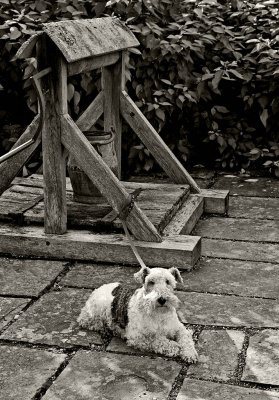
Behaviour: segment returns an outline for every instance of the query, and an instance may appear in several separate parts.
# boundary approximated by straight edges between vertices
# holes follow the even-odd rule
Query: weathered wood
[[[42,79],[42,83],[45,94],[45,118],[42,135],[43,149],[43,172],[44,178],[45,232],[52,234],[62,234],[66,232],[67,226],[66,191],[66,171],[65,154],[61,142],[61,125],[60,116],[67,112],[67,68],[65,63],[54,49],[50,57],[50,47],[46,41],[42,42],[40,63],[43,67],[45,63],[51,62],[52,73]]]
[[[105,161],[117,175],[120,180],[121,178],[121,155],[122,133],[122,127],[120,115],[120,95],[122,87],[122,66],[123,58],[122,60],[122,53],[120,60],[113,66],[103,68],[102,73],[102,83],[104,95],[104,131],[113,131],[115,135],[114,143],[104,146],[98,146],[100,153]],[[116,170],[113,168],[116,160]]]
[[[204,212],[207,213],[226,215],[228,211],[229,205],[229,191],[225,190],[205,189],[201,189],[201,193],[197,195],[199,195],[204,198]]]
[[[247,241],[266,242],[270,242],[279,243],[279,221],[251,219],[242,219],[214,217],[199,221],[194,231],[196,235],[200,235],[204,237],[212,238]]]
[[[113,208],[118,213],[131,202],[130,196],[122,185],[110,169],[80,131],[71,118],[66,115],[62,117],[62,142],[79,164],[80,168],[85,172]],[[135,203],[126,220],[127,225],[136,238],[140,240],[160,242],[161,238],[156,229],[153,225]]]
[[[43,35],[43,32],[38,32],[29,37],[29,39],[25,42],[23,43],[17,52],[15,56],[15,58],[19,59],[23,59],[30,58],[33,54],[33,50],[37,42],[41,35]]]
[[[41,142],[41,135],[39,135],[35,142],[27,148],[13,156],[13,158],[4,162],[0,166],[0,174],[1,178],[0,183],[0,195],[7,189],[13,180],[18,174],[24,165],[30,158],[35,150],[37,149]],[[12,148],[14,148],[33,138],[36,133],[37,129],[39,125],[39,116],[37,115],[25,131],[20,137],[17,141]]]
[[[194,191],[199,193],[201,191],[197,184],[164,142],[160,136],[141,112],[125,91],[122,91],[120,98],[120,107],[122,115],[126,121],[135,132],[154,157],[158,163],[170,178],[172,178],[175,183],[188,183]]]
[[[119,19],[110,17],[100,18],[54,22],[43,24],[43,29],[62,53],[66,59],[68,63],[70,63],[90,57],[110,53],[139,45],[139,43],[133,34]]]
[[[137,264],[127,239],[124,235],[112,234],[94,234],[89,231],[79,230],[69,231],[63,235],[46,235],[41,227],[36,227],[32,226],[24,227],[16,227],[12,225],[4,224],[0,224],[0,254],[12,254],[18,256],[22,256],[58,259],[83,260],[120,263],[131,265]],[[135,241],[138,250],[145,263],[150,266],[170,267],[175,266],[184,269],[188,269],[196,263],[200,254],[200,238],[193,236],[181,236],[169,237],[160,243]]]
[[[112,53],[98,56],[94,56],[87,59],[75,61],[67,66],[68,72],[68,76],[72,76],[78,74],[90,71],[110,65],[114,64],[118,61],[119,57],[119,52],[114,52],[116,53]]]
[[[103,113],[104,107],[103,108],[104,96],[103,91],[101,91],[87,108],[80,116],[76,122],[76,124],[82,132],[83,131],[87,131],[91,130],[95,123],[96,123]]]
[[[202,197],[195,195],[190,195],[185,202],[179,211],[175,215],[170,222],[166,227],[163,232],[164,235],[171,235],[182,234],[186,235],[191,233],[193,229],[203,213],[204,205],[204,201]]]

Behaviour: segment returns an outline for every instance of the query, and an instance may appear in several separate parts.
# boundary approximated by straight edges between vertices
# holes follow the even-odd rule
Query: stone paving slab
[[[279,392],[271,391],[267,391],[248,388],[244,388],[230,385],[210,382],[191,379],[185,379],[182,388],[177,397],[177,400],[279,400]]]
[[[108,351],[125,353],[132,354],[140,355],[147,354],[137,349],[127,345],[125,341],[118,337],[113,337],[106,350]]]
[[[166,400],[171,389],[172,385],[180,370],[181,366],[175,362],[166,360],[107,353],[79,351],[73,358],[65,369],[47,392],[43,399],[46,400],[56,400],[60,399],[75,400],[137,400],[141,399],[150,400]]]
[[[201,334],[198,340],[197,349],[199,356],[199,362],[190,366],[188,372],[187,376],[209,380],[213,379],[218,380],[227,381],[233,378],[238,364],[238,357],[240,352],[241,352],[245,336],[243,332],[234,330],[211,331],[205,330]]]
[[[1,298],[0,296],[0,330],[10,322],[28,303],[31,299],[30,300],[26,299],[14,298]]]
[[[230,190],[230,195],[232,196],[236,195],[254,197],[272,197],[274,198],[279,197],[279,180],[277,179],[257,178],[241,177],[230,175],[226,176],[222,176],[217,179],[212,188],[217,189],[223,189]]]
[[[233,240],[239,240],[253,242],[253,241],[262,242],[268,242],[279,243],[279,220],[263,220],[245,219],[225,218],[214,217],[205,219],[199,221],[192,234],[195,235],[209,238]]]
[[[279,219],[278,204],[278,198],[269,198],[249,197],[245,197],[231,196],[229,202],[229,206],[228,217],[240,218],[265,219],[277,220]]]
[[[243,373],[242,380],[252,382],[274,385],[279,385],[279,331],[269,330],[264,330],[251,337],[249,341],[249,345],[246,358],[246,365]]]
[[[279,266],[279,244],[262,243],[252,242],[246,242],[227,240],[214,239],[210,239],[202,238],[202,255],[205,256],[229,259],[250,260],[256,262],[267,262],[274,263]]]
[[[278,281],[279,283],[279,265],[268,263],[222,259],[209,258],[201,259],[198,263],[195,269],[189,272],[182,272],[181,274],[184,280],[183,286],[178,286],[182,290],[226,294],[233,294],[246,297],[251,296],[270,298],[279,298]]]
[[[26,341],[32,343],[41,343],[69,347],[73,345],[80,345],[103,344],[98,333],[88,331],[80,330],[76,321],[81,309],[92,291],[86,290],[65,289],[61,291],[55,291],[48,293],[43,296],[33,305],[12,325],[8,328],[0,338]]]
[[[139,267],[126,266],[94,264],[90,264],[76,263],[75,265],[60,282],[62,285],[66,285],[75,287],[86,288],[96,288],[104,284],[111,282],[121,282],[125,283],[129,285],[138,285],[134,279],[133,274],[139,270]]]
[[[179,292],[178,296],[182,302],[179,313],[183,323],[217,326],[238,327],[238,326],[255,327],[279,327],[279,301],[266,299],[249,298],[201,293],[185,293]]]
[[[0,295],[37,296],[53,281],[64,268],[65,263],[55,261],[37,260],[10,259],[6,258],[0,258]]]
[[[4,346],[0,346],[0,400],[30,400],[49,378],[55,373],[57,369],[65,359],[66,355],[43,350],[2,345]]]

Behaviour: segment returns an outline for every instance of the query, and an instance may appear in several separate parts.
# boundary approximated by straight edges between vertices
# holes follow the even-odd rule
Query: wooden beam
[[[125,91],[122,91],[120,99],[120,107],[122,116],[138,136],[154,157],[158,163],[170,178],[172,178],[175,183],[188,183],[195,192],[199,193],[202,191],[191,176],[182,165],[149,122]]]
[[[16,256],[48,258],[66,260],[86,260],[92,262],[98,262],[115,263],[131,265],[137,265],[137,262],[126,237],[122,234],[95,234],[88,230],[69,230],[63,235],[46,235],[42,227],[36,226],[29,226],[21,227],[0,223],[0,254],[12,254]],[[200,237],[180,235],[166,238],[160,243],[135,241],[135,245],[144,261],[147,265],[151,266],[170,267],[175,266],[182,269],[191,269],[199,259],[201,250],[201,242]]]
[[[97,152],[90,144],[73,121],[69,115],[64,115],[61,120],[62,124],[62,142],[75,159],[79,166],[87,175],[117,213],[120,213],[124,208],[130,204],[131,198],[129,194]],[[154,226],[135,203],[126,220],[127,226],[138,240],[160,242],[161,238]]]
[[[82,132],[87,131],[88,131],[92,129],[92,128],[101,116],[103,114],[104,108],[103,101],[104,103],[104,95],[103,91],[101,91],[87,108],[80,116],[76,122],[76,124]]]
[[[119,61],[112,66],[104,67],[102,70],[102,83],[104,95],[104,131],[113,131],[115,135],[115,141],[105,146],[98,146],[98,149],[104,160],[110,167],[120,180],[121,178],[121,140],[122,126],[120,116],[120,95],[122,87],[122,56]]]
[[[65,154],[61,142],[61,115],[67,112],[67,65],[57,51],[53,50],[50,57],[50,53],[52,49],[46,41],[41,42],[40,63],[43,65],[51,61],[52,73],[42,79],[42,85],[45,96],[45,118],[42,135],[43,151],[44,198],[45,216],[44,220],[45,232],[52,234],[62,234],[66,232],[67,228],[66,182],[66,169]]]
[[[119,57],[119,52],[114,52],[116,53],[112,53],[103,55],[96,56],[81,60],[76,61],[69,64],[68,65],[68,76],[72,76],[78,74],[90,71],[110,65],[114,64],[118,61]]]
[[[170,222],[166,227],[163,232],[164,236],[175,235],[180,235],[178,234],[186,235],[190,234],[201,216],[202,216],[204,207],[204,201],[202,197],[197,195],[190,195],[178,211]]]
[[[200,194],[198,195],[204,198],[204,212],[207,213],[226,215],[228,213],[229,203],[229,191],[227,190],[205,189],[202,189]]]
[[[31,145],[15,155],[10,159],[4,162],[0,166],[0,177],[1,175],[0,184],[0,195],[7,189],[13,180],[18,174],[23,167],[28,161],[32,155],[35,150],[37,149],[41,142],[41,133],[36,141]],[[31,123],[17,141],[12,148],[12,149],[21,145],[29,140],[33,138],[37,131],[39,124],[39,115],[37,115]]]

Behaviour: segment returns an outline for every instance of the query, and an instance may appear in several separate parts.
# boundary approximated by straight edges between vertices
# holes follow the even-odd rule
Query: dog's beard
[[[145,312],[149,314],[153,312],[157,312],[164,313],[168,312],[170,310],[177,309],[178,307],[180,302],[178,298],[172,293],[161,293],[155,292],[151,292],[146,294],[143,294],[142,300],[140,303],[141,307],[144,308]],[[158,300],[161,296],[162,297],[166,299],[166,302],[162,305],[159,304]]]

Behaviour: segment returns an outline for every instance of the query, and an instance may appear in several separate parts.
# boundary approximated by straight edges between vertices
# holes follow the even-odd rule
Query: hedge
[[[126,23],[140,41],[140,49],[131,51],[127,66],[127,88],[134,100],[182,162],[186,165],[200,164],[234,170],[264,167],[279,177],[279,115],[279,12],[276,0],[259,1],[175,0],[120,0],[100,1],[78,0],[37,1],[0,0],[0,34],[3,50],[0,57],[0,96],[5,99],[0,111],[1,121],[0,152],[6,151],[21,131],[20,127],[32,118],[31,111],[35,109],[36,98],[29,79],[36,68],[36,60],[32,58],[21,63],[13,59],[18,47],[45,22],[71,19],[99,17],[109,15],[116,16]],[[68,86],[68,99],[72,114],[78,115],[101,86],[96,75],[85,74],[78,78],[71,79]],[[123,144],[126,160],[125,169],[130,172],[158,171],[152,156],[133,134],[128,133]]]

